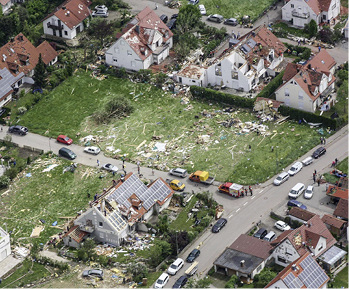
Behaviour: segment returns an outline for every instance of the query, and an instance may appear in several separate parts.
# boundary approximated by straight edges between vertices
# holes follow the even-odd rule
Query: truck
[[[244,195],[244,190],[243,186],[235,183],[228,182],[221,184],[218,188],[219,192],[224,193],[236,198],[243,197]]]
[[[198,262],[196,261],[194,261],[190,267],[185,271],[185,273],[188,277],[192,276],[197,272],[198,268]]]
[[[214,181],[215,179],[214,177],[210,177],[208,172],[206,171],[196,171],[196,172],[191,174],[189,177],[190,180],[194,182],[202,183],[207,185],[211,185]]]

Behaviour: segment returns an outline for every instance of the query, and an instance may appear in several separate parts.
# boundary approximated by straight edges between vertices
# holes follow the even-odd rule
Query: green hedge
[[[275,99],[275,95],[274,97],[270,97],[283,82],[282,78],[283,78],[284,73],[284,69],[283,71],[270,81],[268,85],[266,85],[263,89],[257,96],[257,97],[261,97],[266,98]]]
[[[297,120],[295,121],[303,120],[303,118],[308,122],[318,123],[322,123],[322,126],[326,127],[330,127],[331,129],[335,129],[343,125],[343,119],[339,118],[335,119],[332,119],[327,117],[321,116],[308,112],[289,107],[285,106],[279,106],[279,111],[282,115],[286,116],[290,116],[290,119]]]
[[[255,99],[252,99],[238,96],[229,94],[214,90],[196,86],[191,86],[190,88],[191,94],[192,92],[193,97],[200,99],[204,99],[221,103],[229,104],[234,106],[244,108],[248,108],[252,109],[253,108]]]

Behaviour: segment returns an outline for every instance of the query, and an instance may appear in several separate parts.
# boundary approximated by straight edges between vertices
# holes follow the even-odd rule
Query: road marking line
[[[243,206],[247,205],[248,202],[247,202],[243,204]]]
[[[264,190],[264,189],[260,191],[259,194],[263,192]]]
[[[235,211],[237,212],[241,209],[240,208]]]
[[[252,197],[250,198],[253,199],[256,197],[254,196]]]
[[[233,214],[228,217],[229,219],[234,216],[233,215]]]

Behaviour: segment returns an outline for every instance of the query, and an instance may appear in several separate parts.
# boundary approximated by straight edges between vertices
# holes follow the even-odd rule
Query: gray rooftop
[[[24,73],[22,72],[17,76],[16,77],[11,74],[6,67],[2,69],[0,69],[0,99],[6,95],[13,90],[12,85],[13,85],[24,76]]]
[[[338,261],[340,259],[347,254],[346,251],[343,250],[335,246],[332,246],[332,247],[320,256],[319,255],[319,259],[328,264],[332,265]]]

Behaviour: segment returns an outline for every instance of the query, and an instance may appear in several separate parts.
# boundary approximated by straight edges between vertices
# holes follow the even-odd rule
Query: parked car
[[[291,190],[288,195],[290,199],[295,199],[303,193],[305,189],[305,185],[301,183],[297,183]]]
[[[172,180],[169,184],[172,189],[176,191],[183,191],[185,188],[185,184],[184,184],[178,180],[174,179],[176,180]]]
[[[193,5],[197,5],[199,2],[199,0],[189,0],[188,3],[188,4]]]
[[[264,228],[260,228],[253,236],[257,238],[262,239],[267,235],[268,231]]]
[[[90,269],[92,270],[87,270],[83,271],[82,276],[85,277],[99,277],[102,281],[103,277],[103,270],[99,269]]]
[[[228,18],[230,19],[226,19],[224,22],[224,24],[229,25],[235,26],[238,25],[238,20],[234,18]]]
[[[173,19],[177,19],[178,18],[178,14],[173,14],[170,19],[170,20]]]
[[[304,165],[305,166],[309,165],[313,162],[313,158],[312,157],[308,157],[306,158],[302,161],[303,166]]]
[[[170,21],[166,24],[169,29],[171,30],[175,28],[176,26],[176,24],[177,18],[172,18],[174,19],[170,19]]]
[[[108,8],[104,5],[97,5],[96,7],[95,5],[95,10],[98,11],[108,11]]]
[[[282,172],[282,173],[278,175],[278,177],[274,180],[273,184],[279,186],[277,185],[281,185],[281,184],[289,179],[289,174],[286,172]]]
[[[271,231],[262,239],[269,242],[273,241],[276,237],[276,235],[274,231]]]
[[[75,159],[77,157],[75,153],[71,150],[67,148],[63,147],[59,150],[59,155],[63,157],[67,158],[71,160]]]
[[[92,12],[92,17],[102,17],[107,18],[109,15],[110,14],[106,11],[101,10],[97,10]]]
[[[167,283],[169,280],[169,275],[166,273],[162,273],[158,279],[156,281],[154,287],[157,288],[164,288]]]
[[[289,225],[284,222],[279,220],[280,221],[277,221],[274,225],[276,228],[282,231],[290,230],[292,228]]]
[[[178,279],[177,279],[172,288],[183,288],[187,282],[188,280],[187,276],[184,275],[182,276]]]
[[[193,249],[187,257],[186,260],[187,262],[192,263],[200,254],[200,250],[196,249]]]
[[[65,135],[59,135],[57,138],[57,142],[63,143],[64,144],[71,145],[73,142],[73,140]]]
[[[307,207],[300,202],[296,200],[289,200],[287,204],[287,206],[294,207],[298,207],[304,210],[307,210]]]
[[[296,163],[292,165],[292,166],[288,172],[288,173],[290,176],[294,176],[296,174],[301,170],[303,166],[301,162],[296,162]]]
[[[326,149],[324,147],[320,147],[313,152],[312,157],[316,159],[320,157],[326,153]]]
[[[179,258],[177,258],[170,266],[167,271],[169,275],[174,275],[183,267],[184,263],[183,259]]]
[[[105,164],[102,166],[102,169],[112,172],[116,172],[118,171],[118,167],[113,165],[109,163]]]
[[[304,198],[307,199],[311,199],[313,195],[314,192],[313,191],[314,187],[311,185],[309,185],[305,191],[304,194]]]
[[[91,146],[87,147],[84,149],[84,152],[96,155],[98,155],[100,152],[101,151],[99,147]]]
[[[227,221],[227,219],[223,218],[219,218],[221,219],[217,220],[217,222],[213,225],[212,230],[213,233],[217,233],[226,225]]]
[[[199,4],[201,5],[198,5],[198,7],[200,11],[201,15],[206,15],[206,9],[204,5],[203,4]]]
[[[183,178],[187,176],[187,170],[179,168],[175,168],[177,169],[171,169],[169,172],[171,175],[178,176]]]
[[[219,23],[223,22],[224,19],[222,15],[216,14],[211,15],[213,14],[210,15],[206,18],[208,19],[206,20]]]
[[[160,19],[166,24],[168,21],[168,16],[164,14],[160,16]]]
[[[10,126],[8,131],[10,132],[8,133],[13,133],[21,135],[26,135],[28,132],[28,128],[20,125],[16,125],[14,126]]]

